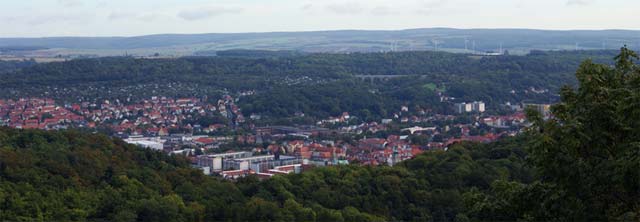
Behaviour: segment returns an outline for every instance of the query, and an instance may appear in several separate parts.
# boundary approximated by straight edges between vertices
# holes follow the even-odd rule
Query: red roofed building
[[[385,139],[375,138],[369,138],[371,139],[366,139],[360,140],[360,142],[358,144],[358,149],[370,150],[383,149],[384,149],[387,144],[387,142]]]
[[[30,120],[25,120],[23,126],[24,129],[34,129],[39,128],[39,121],[36,119],[28,119]]]
[[[207,137],[203,137],[201,138],[196,139],[193,141],[197,144],[196,145],[203,147],[211,148],[211,147],[216,141],[212,138]]]

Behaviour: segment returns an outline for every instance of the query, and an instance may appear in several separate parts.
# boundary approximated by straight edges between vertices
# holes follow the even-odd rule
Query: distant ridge
[[[128,37],[55,37],[33,38],[0,38],[0,47],[39,47],[59,49],[82,50],[108,50],[163,49],[179,47],[187,54],[193,54],[199,51],[238,49],[287,50],[314,52],[361,52],[384,51],[435,50],[455,51],[494,51],[499,49],[527,51],[533,49],[552,50],[575,49],[614,49],[626,44],[633,48],[640,48],[640,31],[632,30],[546,30],[524,29],[464,29],[442,28],[423,28],[392,31],[370,30],[354,30],[287,32],[247,33],[172,34],[162,34]]]

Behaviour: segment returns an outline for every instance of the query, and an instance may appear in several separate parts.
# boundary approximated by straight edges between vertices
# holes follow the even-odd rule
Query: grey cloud
[[[312,9],[313,5],[311,4],[306,4],[302,6],[301,9],[304,10],[308,10]]]
[[[164,14],[154,13],[145,13],[141,14],[139,13],[125,12],[115,11],[110,13],[110,14],[107,18],[110,20],[135,20],[147,22],[151,21],[155,21],[165,19],[169,19],[172,17]]]
[[[106,7],[109,5],[107,1],[100,1],[97,3],[97,7],[101,8]]]
[[[126,12],[122,12],[114,11],[116,12],[111,12],[108,17],[109,20],[129,19],[131,19],[137,17],[137,15],[133,13]]]
[[[4,19],[7,21],[18,22],[26,24],[32,26],[37,26],[46,24],[59,23],[73,23],[78,24],[85,23],[93,19],[93,15],[83,14],[54,14],[50,15],[30,16],[23,16],[5,17]]]
[[[593,0],[568,0],[566,3],[567,6],[584,6],[592,4],[595,1]]]
[[[65,7],[72,7],[81,6],[83,4],[82,1],[76,0],[57,0],[57,2],[61,5]]]
[[[338,14],[348,15],[355,14],[359,14],[363,12],[365,8],[361,6],[361,5],[354,2],[346,2],[348,3],[335,4],[331,4],[326,6],[326,9],[331,12]]]
[[[421,4],[419,6],[415,11],[417,14],[430,14],[432,13],[439,8],[443,7],[446,3],[446,0],[423,0]]]
[[[242,12],[243,10],[242,8],[232,7],[206,7],[202,8],[179,11],[178,16],[179,17],[186,20],[198,20],[205,19],[226,14],[233,14]]]
[[[398,11],[397,11],[390,7],[386,6],[379,6],[377,7],[376,7],[371,10],[371,14],[378,16],[382,16],[398,14]]]
[[[326,4],[325,9],[330,12],[341,15],[356,15],[365,13],[377,16],[399,15],[408,12],[414,12],[418,14],[430,14],[435,10],[441,8],[447,4],[447,0],[416,0],[411,2],[408,4],[383,4],[379,5],[371,4],[365,4],[359,1],[348,1],[340,3]]]
[[[137,16],[137,18],[138,20],[147,22],[151,21],[155,21],[159,20],[166,19],[169,17],[163,14],[153,13],[147,13],[149,14],[144,14]]]

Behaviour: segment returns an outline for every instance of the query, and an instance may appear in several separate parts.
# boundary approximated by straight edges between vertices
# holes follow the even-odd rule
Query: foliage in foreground
[[[468,144],[455,146],[448,152],[441,151],[422,155],[397,167],[369,167],[349,166],[330,168],[320,168],[299,175],[279,176],[263,182],[251,177],[235,183],[204,176],[198,170],[192,169],[185,160],[125,144],[118,140],[114,141],[102,135],[89,135],[71,131],[59,132],[28,131],[1,129],[0,134],[0,210],[0,220],[19,221],[82,221],[86,220],[145,221],[277,220],[284,221],[369,221],[395,219],[400,220],[446,220],[454,218],[464,211],[465,193],[490,191],[492,181],[499,179],[531,182],[532,175],[523,164],[524,151],[510,142],[502,142],[494,146]]]

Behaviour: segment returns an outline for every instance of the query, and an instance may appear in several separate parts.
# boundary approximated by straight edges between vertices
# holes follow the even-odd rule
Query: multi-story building
[[[481,112],[485,112],[485,103],[481,101],[476,101],[472,103],[473,107],[472,108],[473,111],[483,113]]]
[[[471,112],[473,107],[472,104],[463,102],[464,103],[456,103],[455,106],[456,112],[460,114],[463,113]]]
[[[471,103],[461,102],[463,103],[455,103],[454,105],[456,112],[460,114],[464,113],[473,112],[479,112],[481,113],[486,111],[485,103],[481,101],[475,101]]]
[[[210,167],[211,171],[216,172],[236,167],[238,167],[234,169],[240,169],[240,167],[235,165],[227,167],[223,164],[230,160],[246,158],[249,158],[253,156],[252,152],[234,152],[232,153],[215,154],[209,155],[203,155],[198,157],[197,161],[197,165],[201,167]]]

